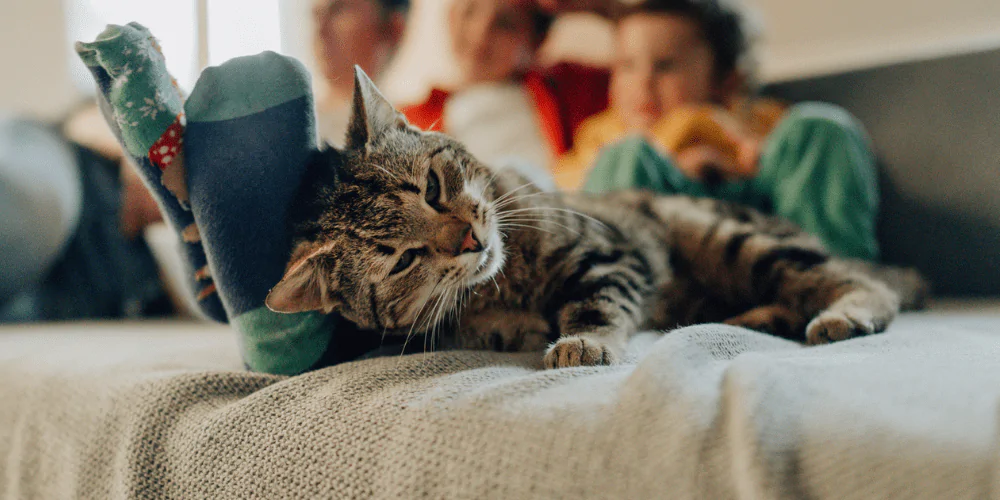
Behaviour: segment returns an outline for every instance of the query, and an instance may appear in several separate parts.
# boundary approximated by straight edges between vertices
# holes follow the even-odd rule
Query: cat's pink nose
[[[477,253],[483,250],[482,245],[475,235],[474,230],[470,227],[461,244],[459,252],[461,254],[472,252],[473,253]]]

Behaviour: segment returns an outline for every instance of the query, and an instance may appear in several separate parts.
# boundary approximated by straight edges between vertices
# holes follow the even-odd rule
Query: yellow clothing
[[[786,107],[782,104],[768,99],[759,99],[749,103],[736,106],[731,110],[715,105],[690,106],[675,110],[655,124],[647,133],[647,139],[669,154],[676,154],[694,145],[706,144],[715,146],[718,151],[738,165],[749,163],[740,159],[746,153],[736,131],[742,134],[757,137],[765,137],[773,129],[784,114]],[[552,171],[558,188],[565,190],[577,190],[581,188],[602,148],[626,137],[630,133],[615,109],[609,109],[586,120],[580,127],[573,141],[574,147],[559,159]],[[753,171],[739,173],[752,176]]]

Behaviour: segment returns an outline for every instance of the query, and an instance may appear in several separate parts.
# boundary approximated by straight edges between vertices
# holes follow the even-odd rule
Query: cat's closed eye
[[[405,251],[401,254],[398,260],[390,272],[390,275],[398,274],[410,267],[419,253],[419,249],[413,248]]]
[[[434,170],[428,172],[427,185],[425,191],[425,201],[432,207],[437,208],[440,201],[441,194],[440,183],[437,174]]]

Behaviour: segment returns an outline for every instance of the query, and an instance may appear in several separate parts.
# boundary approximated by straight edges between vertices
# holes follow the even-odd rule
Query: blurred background
[[[183,87],[191,88],[200,67],[268,49],[294,55],[313,68],[311,0],[178,0],[170,2],[151,0],[1,0],[0,5],[0,63],[6,70],[0,81],[0,109],[54,119],[91,92],[92,84],[72,50],[74,40],[92,40],[105,24],[139,21],[160,38],[170,68]],[[957,0],[950,2],[927,0],[746,0],[742,3],[754,9],[757,26],[767,33],[757,44],[760,78],[767,82],[1000,46],[1000,2],[993,0]],[[455,76],[449,54],[445,19],[449,0],[413,0],[410,23],[399,54],[382,80],[385,92],[398,103],[420,100],[433,83],[446,83]],[[600,63],[610,56],[611,30],[604,22],[582,13],[559,20],[545,50],[545,56]]]
[[[412,123],[428,129],[442,123],[481,160],[494,164],[513,149],[562,188],[559,166],[576,151],[565,151],[575,137],[555,135],[578,131],[584,117],[601,118],[609,98],[607,69],[613,65],[616,34],[609,19],[565,6],[608,0],[506,0],[494,3],[546,12],[544,26],[557,13],[540,49],[531,38],[531,53],[498,50],[507,60],[462,65],[462,43],[452,44],[452,33],[473,33],[476,23],[451,21],[453,0],[412,0],[404,16],[400,0],[0,0],[0,166],[0,315],[0,322],[89,317],[141,317],[195,312],[174,233],[163,224],[157,207],[96,109],[94,80],[74,52],[74,41],[92,41],[109,24],[143,23],[159,39],[168,67],[183,91],[190,91],[203,68],[268,49],[298,58],[313,73],[320,135],[334,143],[344,136],[350,101],[350,62],[364,65],[393,104],[419,104],[403,109]],[[1000,217],[996,158],[1000,156],[1000,95],[994,85],[1000,74],[1000,3],[996,0],[740,0],[751,45],[749,74],[775,96],[790,102],[826,101],[852,112],[872,137],[879,163],[880,202],[871,202],[870,227],[878,205],[878,241],[884,261],[919,268],[935,281],[939,292],[956,295],[1000,295]],[[560,123],[541,123],[549,119],[530,86],[529,74],[560,62],[578,63],[577,75],[602,74],[600,93],[557,95],[573,85],[544,89],[560,100]],[[447,112],[428,113],[433,88],[454,91]],[[493,40],[510,39],[509,18],[490,17]],[[762,135],[738,142],[756,162]],[[491,83],[475,69],[492,65],[505,74]],[[853,211],[856,197],[836,195],[843,209]],[[367,61],[344,61],[349,48],[367,56]],[[846,256],[879,258],[874,242],[871,252]],[[361,15],[375,4],[392,7]],[[588,173],[593,157],[575,172]],[[486,57],[480,40],[475,57]]]

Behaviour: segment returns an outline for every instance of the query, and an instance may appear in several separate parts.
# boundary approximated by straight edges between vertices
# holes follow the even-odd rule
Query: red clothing
[[[536,114],[547,144],[555,155],[561,155],[570,149],[575,131],[585,119],[608,108],[609,71],[568,63],[561,63],[551,67],[527,73],[522,81],[535,106]],[[445,105],[450,93],[434,88],[424,103],[401,108],[411,124],[426,130],[443,131],[443,117]]]

